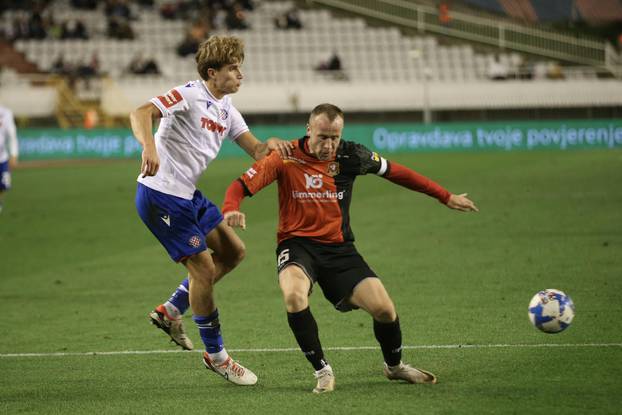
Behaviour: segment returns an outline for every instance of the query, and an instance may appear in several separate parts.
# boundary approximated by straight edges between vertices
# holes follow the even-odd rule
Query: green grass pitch
[[[82,414],[311,413],[382,414],[621,413],[622,402],[622,151],[607,151],[422,154],[390,157],[438,181],[453,192],[468,192],[481,210],[476,215],[451,211],[435,201],[374,176],[357,178],[351,212],[358,248],[384,282],[400,313],[405,346],[404,360],[438,374],[438,385],[412,385],[390,382],[381,375],[382,359],[373,336],[370,318],[362,311],[340,314],[332,309],[318,288],[310,298],[324,347],[337,376],[335,393],[315,397],[312,370],[300,352],[295,350],[276,280],[274,256],[277,202],[275,185],[243,203],[249,229],[240,233],[247,246],[247,259],[218,285],[216,292],[226,344],[232,355],[259,374],[258,386],[245,388],[232,385],[202,367],[199,352],[180,352],[147,322],[146,313],[167,297],[185,275],[181,266],[173,263],[136,215],[133,201],[138,161],[127,161],[16,170],[0,222],[0,413]],[[561,288],[572,297],[578,310],[572,326],[561,334],[549,335],[536,331],[527,320],[527,305],[534,292],[546,288]],[[223,159],[212,164],[199,187],[218,204],[227,185],[250,165],[250,159]],[[196,346],[201,343],[191,319],[185,321]]]

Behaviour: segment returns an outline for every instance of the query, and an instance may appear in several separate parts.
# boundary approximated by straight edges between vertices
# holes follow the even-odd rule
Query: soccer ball
[[[529,306],[529,317],[533,325],[538,329],[546,333],[557,333],[566,329],[571,323],[575,314],[575,307],[573,302],[570,297],[560,290],[554,289],[546,289],[535,294],[531,300]]]

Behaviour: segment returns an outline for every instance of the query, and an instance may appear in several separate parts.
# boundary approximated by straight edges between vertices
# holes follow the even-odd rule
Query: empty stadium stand
[[[229,33],[241,37],[246,42],[245,85],[235,100],[242,111],[254,113],[275,113],[287,111],[304,111],[321,101],[334,101],[353,111],[401,111],[430,106],[435,109],[506,107],[616,105],[622,101],[619,81],[600,81],[594,68],[565,69],[564,78],[573,82],[552,83],[546,80],[546,63],[530,67],[519,53],[479,53],[469,44],[443,45],[433,36],[405,36],[395,27],[369,27],[362,18],[337,18],[325,9],[317,8],[300,10],[303,30],[286,31],[274,29],[274,17],[293,6],[289,1],[264,1],[247,17],[252,29],[240,31],[217,30],[211,33]],[[99,57],[100,71],[107,76],[104,80],[94,79],[86,85],[78,81],[77,92],[82,100],[100,101],[105,112],[113,116],[124,117],[132,108],[173,85],[197,78],[193,56],[180,58],[175,51],[188,26],[188,21],[163,19],[156,8],[134,8],[134,14],[139,18],[131,23],[135,38],[131,40],[115,40],[106,38],[106,23],[101,9],[79,12],[71,8],[68,0],[57,0],[52,4],[56,20],[77,19],[83,21],[90,36],[88,40],[32,39],[17,40],[13,47],[42,72],[48,72],[59,57],[74,63],[85,62],[95,55]],[[138,55],[153,58],[161,69],[161,76],[138,76],[127,73],[128,64]],[[341,58],[344,76],[336,79],[312,68],[335,51]],[[513,11],[506,1],[468,0],[474,4],[496,4],[496,10],[508,13],[522,13],[522,18],[531,19],[533,9]],[[495,83],[489,79],[491,63],[498,61],[504,67],[511,82]],[[18,12],[8,11],[0,19],[0,28],[8,31]],[[554,1],[556,12],[569,2]],[[534,81],[519,81],[527,71]],[[3,86],[2,99],[8,94]],[[50,102],[44,99],[48,112]],[[515,4],[531,3],[527,0]]]

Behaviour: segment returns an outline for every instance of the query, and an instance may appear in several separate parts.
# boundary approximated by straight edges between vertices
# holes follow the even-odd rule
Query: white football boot
[[[150,321],[156,326],[168,334],[172,341],[186,350],[193,350],[193,344],[189,337],[186,334],[183,323],[182,318],[177,319],[173,319],[169,317],[164,306],[160,304],[158,307],[148,314]]]
[[[330,365],[328,365],[323,368],[315,372],[314,375],[317,380],[317,386],[313,389],[313,393],[319,394],[333,391],[335,387],[335,379],[333,371]]]
[[[401,362],[396,366],[388,366],[385,362],[384,373],[387,378],[391,380],[404,380],[413,384],[437,384],[437,379],[435,375],[424,370],[415,368]]]
[[[229,357],[227,359],[223,364],[219,365],[215,364],[210,358],[207,352],[203,352],[203,362],[207,369],[210,369],[223,377],[227,380],[237,385],[243,385],[245,386],[257,384],[257,376],[251,371]]]

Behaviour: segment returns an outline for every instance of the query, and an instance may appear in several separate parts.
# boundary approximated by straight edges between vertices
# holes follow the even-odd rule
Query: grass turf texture
[[[351,212],[358,248],[375,271],[381,276],[400,313],[405,345],[559,344],[614,343],[618,346],[586,347],[406,348],[404,359],[439,375],[439,384],[419,386],[390,382],[382,376],[380,350],[326,351],[336,373],[337,389],[332,395],[314,396],[312,370],[300,352],[232,352],[233,357],[252,368],[261,379],[255,388],[235,387],[202,367],[199,353],[24,357],[0,356],[0,413],[202,413],[213,410],[222,413],[400,413],[547,413],[618,413],[622,404],[622,310],[620,273],[622,269],[622,152],[616,151],[400,155],[391,158],[435,179],[453,192],[467,191],[482,211],[474,215],[451,211],[433,200],[372,176],[357,178]],[[184,275],[182,267],[171,262],[135,213],[133,202],[137,161],[17,170],[0,219],[0,303],[2,307],[0,355],[19,353],[92,352],[175,349],[161,333],[147,323],[146,313],[169,295]],[[296,348],[288,327],[275,275],[276,190],[273,186],[243,203],[249,229],[240,233],[247,246],[247,259],[218,285],[216,292],[227,349]],[[376,346],[369,317],[361,311],[343,314],[334,311],[317,288],[310,299],[324,347]],[[540,334],[527,320],[527,305],[533,293],[546,287],[565,290],[578,306],[575,321],[567,331],[557,335]],[[246,158],[215,161],[199,186],[208,197],[220,204],[226,186],[250,164]],[[196,346],[201,341],[190,318],[185,321]]]

